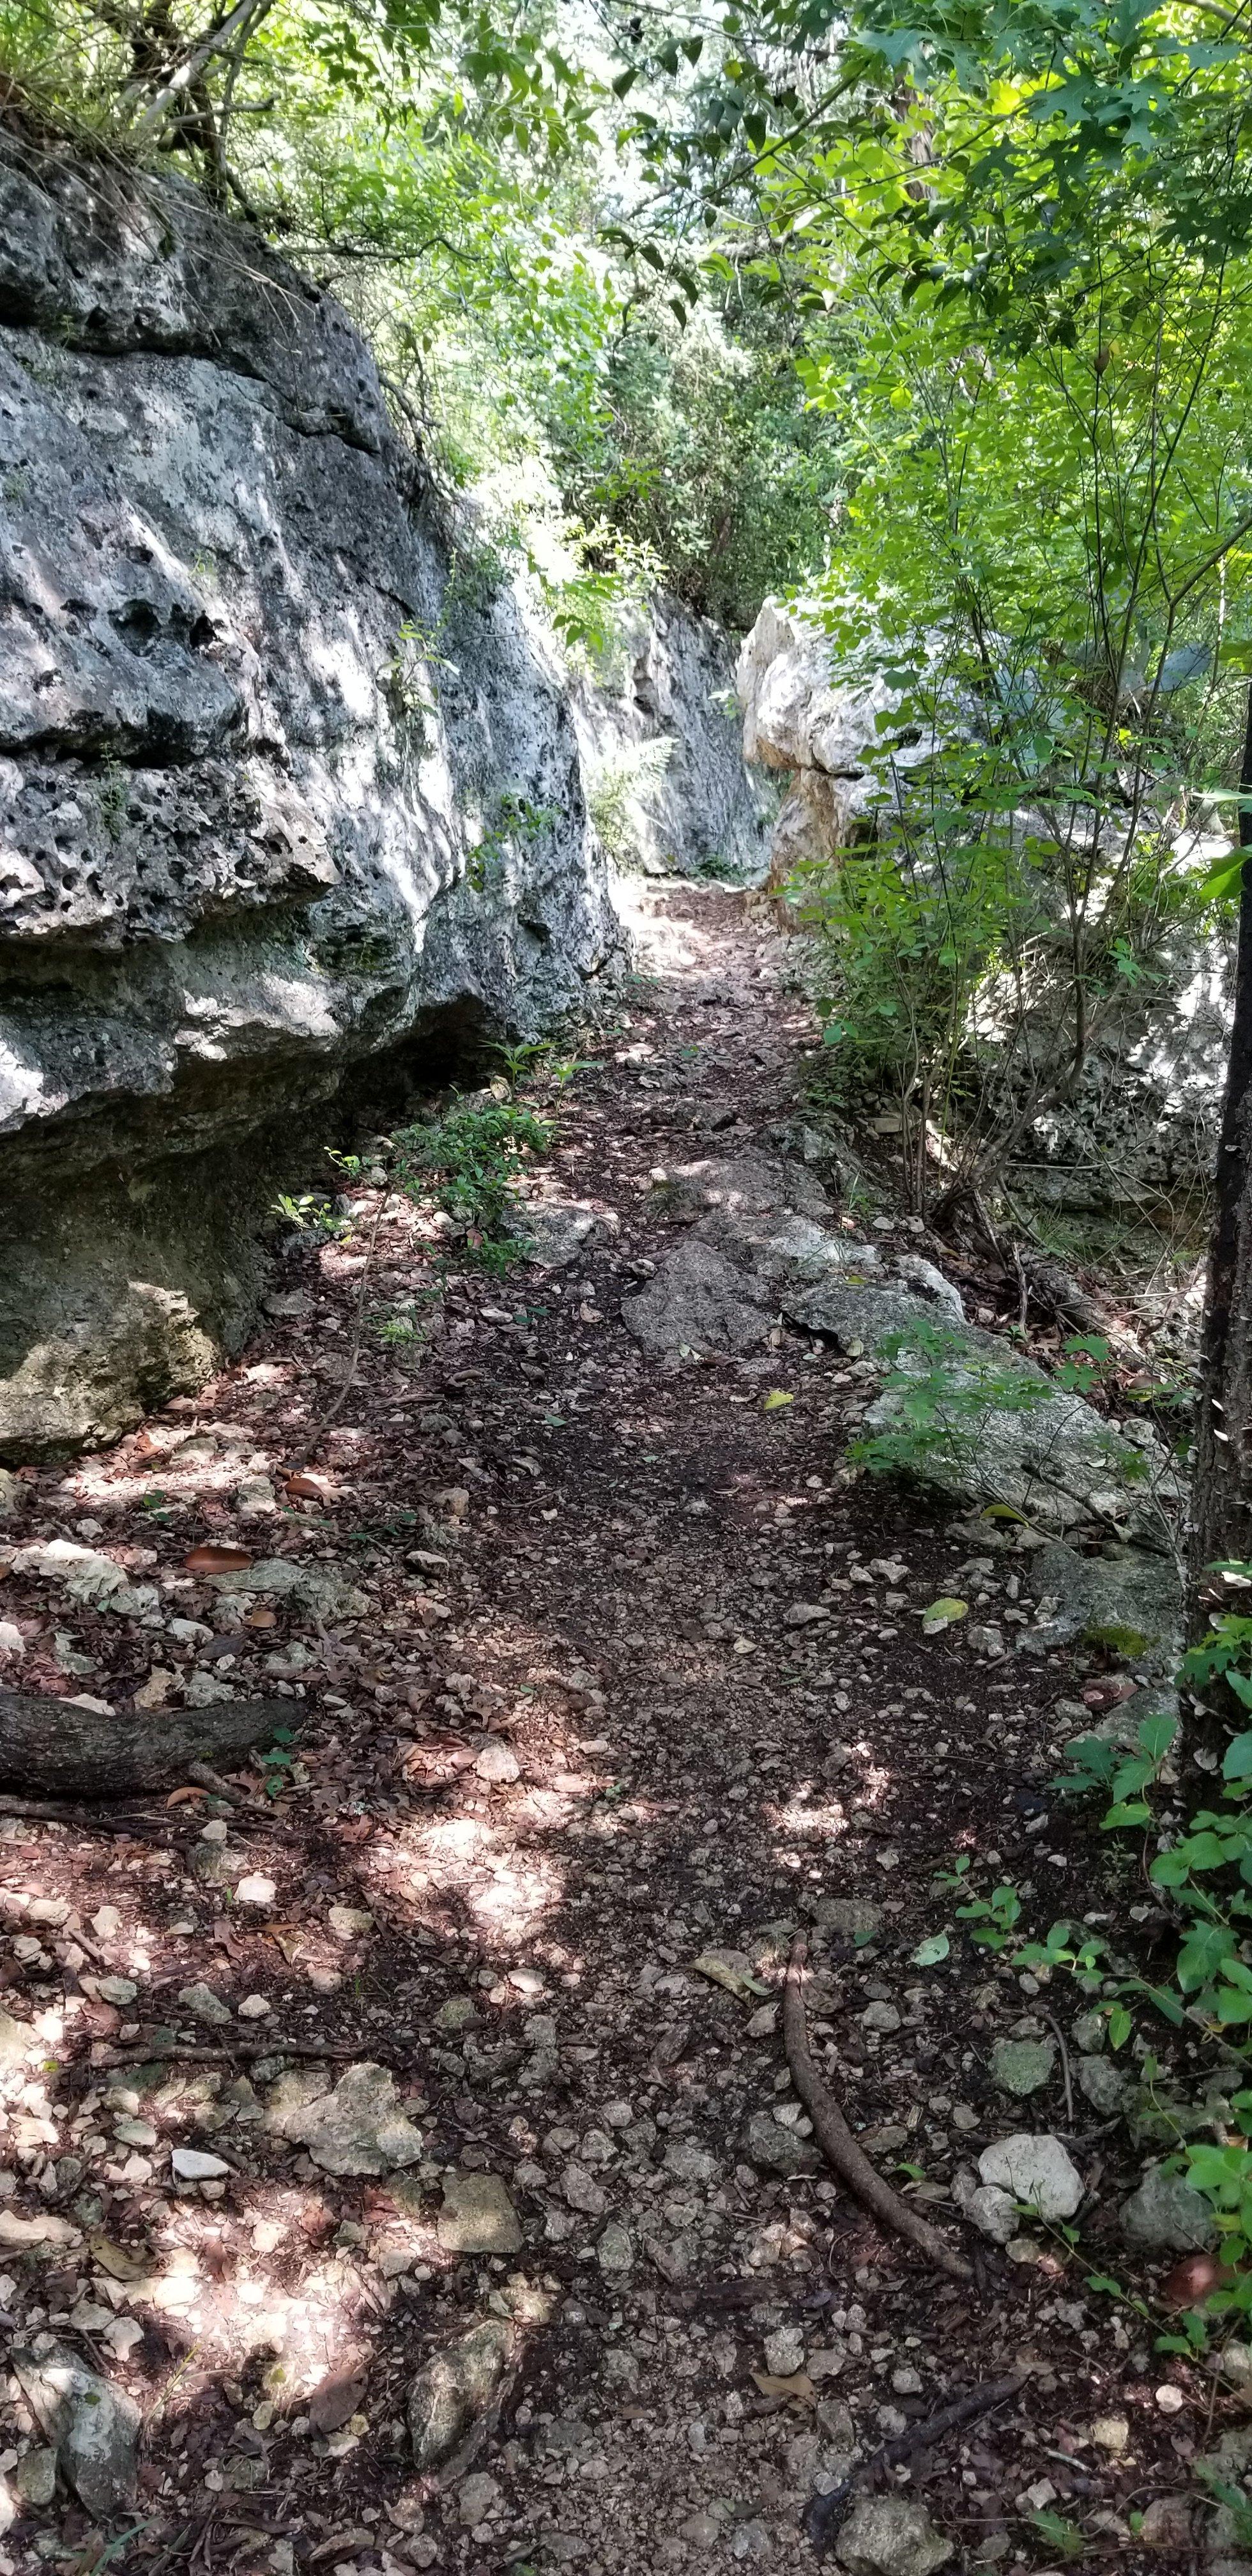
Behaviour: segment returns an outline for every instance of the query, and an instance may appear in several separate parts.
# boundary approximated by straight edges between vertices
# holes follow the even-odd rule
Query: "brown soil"
[[[797,2518],[820,2476],[977,2384],[1021,2368],[1024,2393],[888,2479],[922,2499],[961,2564],[1062,2563],[1039,2510],[1079,2527],[1092,2563],[1188,2564],[1191,2548],[1141,2550],[1136,2520],[1155,2499],[1193,2494],[1190,2464],[1236,2411],[1206,2366],[1157,2352],[1152,2277],[1121,2248],[1116,2209],[1141,2160],[1055,2077],[1025,2104],[995,2093],[987,2061],[997,2038],[1071,2023],[1086,2001],[1069,1979],[1039,1986],[969,1939],[937,1874],[965,1854],[974,1891],[1014,1881],[1029,1932],[1104,1906],[1108,1846],[1047,1792],[1080,1678],[1067,1658],[980,1660],[958,1629],[925,1641],[918,1612],[953,1589],[1003,1620],[1016,1565],[893,1487],[847,1478],[843,1450],[865,1388],[856,1366],[794,1334],[748,1363],[645,1360],[619,1318],[636,1262],[656,1258],[668,1223],[654,1173],[762,1136],[801,1101],[812,1034],[778,933],[737,896],[654,892],[642,900],[654,964],[562,1095],[554,1174],[620,1222],[571,1273],[456,1274],[411,1365],[372,1326],[430,1274],[430,1223],[363,1187],[352,1242],[298,1255],[281,1284],[309,1295],[204,1396],[66,1475],[27,1476],[29,1511],[11,1544],[79,1534],[162,1592],[155,1625],[80,1605],[37,1576],[8,1575],[0,1612],[26,1632],[8,1680],[125,1705],[161,1671],[172,1703],[198,1670],[244,1694],[279,1687],[306,1719],[297,1784],[228,1820],[246,1874],[274,1882],[268,1905],[204,1883],[206,1792],[88,1824],[3,1826],[3,2004],[39,2024],[52,2064],[10,2113],[12,2219],[63,2213],[75,2235],[55,2248],[0,2244],[13,2329],[74,2343],[135,2394],[147,2414],[137,2523],[122,2560],[138,2572],[570,2565],[579,2575],[806,2559]],[[265,2060],[190,2057],[232,2039],[176,2001],[194,1983],[271,2009],[233,2025],[246,2043],[314,2038],[392,2067],[425,2153],[405,2179],[334,2178],[260,2124],[235,2075],[266,2089]],[[947,2282],[873,2224],[824,2173],[783,2180],[753,2161],[747,2124],[765,2109],[795,2116],[773,2004],[790,1927],[817,1917],[813,2046],[863,2145],[975,2261],[973,2288]],[[515,2319],[518,2369],[468,2475],[438,2493],[415,2478],[403,2423],[408,2387],[425,2356],[477,2316]],[[1038,2230],[1010,2256],[965,2229],[950,2197],[955,2170],[1014,2128],[1063,2132],[1088,2189],[1075,2240]],[[350,1570],[367,1607],[337,1619],[284,1608],[234,1631],[188,1552],[228,1543]],[[502,2175],[522,2221],[523,2250],[489,2259],[442,2250],[435,2227],[448,2167]],[[0,2566],[101,2563],[87,2516],[65,2495],[0,2535]],[[225,2182],[174,2187],[168,2149],[181,2140],[225,2155]],[[817,1909],[853,1896],[882,1909],[876,1936],[859,1948]],[[725,1950],[750,1962],[752,1985],[731,1993],[694,1963]],[[240,1483],[277,1479],[277,1514],[240,1518]],[[0,2425],[8,2469],[33,2432],[18,2407]],[[167,2045],[185,2088],[129,2071]],[[342,1385],[363,1280],[367,1328],[346,1397]],[[476,1772],[484,1746],[516,1756],[516,1780]],[[200,1424],[247,1434],[177,1458]],[[323,1487],[284,1495],[280,1472],[300,1463]],[[949,1956],[917,1967],[918,1942],[946,1929]],[[875,2001],[899,2013],[895,2030],[864,2026]],[[119,2353],[112,2325],[133,2317],[142,2335]],[[122,1975],[137,1993],[111,2002],[97,1981]],[[73,1909],[42,1924],[25,1899]]]

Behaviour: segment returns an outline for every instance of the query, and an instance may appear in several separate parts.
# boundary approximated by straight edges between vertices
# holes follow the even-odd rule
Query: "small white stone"
[[[1172,2382],[1166,2382],[1158,2386],[1155,2392],[1155,2402],[1160,2411],[1167,2414],[1175,2414],[1181,2412],[1186,2402],[1184,2392]]]
[[[764,2348],[766,2367],[770,2374],[779,2377],[790,2377],[802,2370],[804,2363],[804,2339],[800,2330],[793,2326],[784,2326],[775,2330],[767,2339]]]
[[[243,1904],[261,1907],[269,1907],[274,1903],[276,1895],[276,1885],[271,1879],[258,1872],[242,1878],[235,1889],[236,1900]]]
[[[101,2329],[100,2340],[109,2347],[118,2358],[124,2360],[143,2338],[143,2327],[132,2317],[114,2317]]]
[[[1060,2140],[1049,2134],[1016,2133],[993,2143],[980,2155],[978,2169],[982,2184],[1010,2194],[1014,2201],[1035,2211],[1041,2218],[1051,2221],[1069,2219],[1076,2213],[1083,2196],[1083,2182]]]
[[[243,1999],[238,2006],[238,2016],[247,2020],[259,2020],[269,2015],[272,2009],[270,2002],[263,1996],[255,1993]]]
[[[227,1839],[228,1828],[224,1819],[212,1819],[203,1827],[201,1838],[210,1843],[224,1843]]]
[[[493,1741],[485,1745],[475,1761],[474,1768],[476,1776],[488,1784],[503,1785],[516,1782],[520,1776],[520,1765],[517,1757],[510,1747],[500,1741]]]
[[[203,2181],[225,2178],[232,2170],[220,2157],[192,2148],[176,2147],[171,2152],[171,2165],[173,2173],[180,2179],[190,2181]]]

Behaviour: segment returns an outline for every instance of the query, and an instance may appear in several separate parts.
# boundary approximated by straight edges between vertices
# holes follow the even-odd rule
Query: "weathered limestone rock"
[[[13,2357],[19,2384],[37,2408],[39,2422],[54,2448],[59,2469],[86,2511],[104,2523],[121,2514],[134,2501],[141,2413],[131,2398],[88,2367],[72,2348],[56,2345],[41,2354],[20,2352]]]
[[[953,2545],[938,2533],[920,2502],[904,2497],[883,2496],[858,2498],[836,2538],[836,2555],[840,2566],[851,2576],[931,2576],[954,2556]]]
[[[195,1386],[248,1325],[260,1293],[254,1222],[366,1061],[407,1050],[448,1059],[480,1032],[539,1027],[585,997],[620,951],[558,663],[515,592],[479,562],[471,526],[455,531],[389,421],[373,362],[337,304],[192,191],[7,136],[0,154],[0,471],[5,489],[3,651],[0,655],[0,961],[0,1158],[8,1251],[0,1286],[0,1456],[108,1439],[175,1388]]]
[[[1076,2213],[1083,2195],[1082,2179],[1060,2140],[1050,2134],[1015,2133],[990,2145],[979,2157],[978,2170],[982,2186],[1005,2193],[1046,2221],[1066,2220]]]
[[[1187,2252],[1202,2250],[1213,2242],[1217,2223],[1211,2207],[1181,2174],[1168,2174],[1156,2166],[1148,2168],[1135,2192],[1123,2204],[1120,2215],[1121,2232],[1127,2243],[1142,2250]]]
[[[520,2250],[524,2239],[513,2203],[501,2177],[492,2173],[458,2173],[449,2173],[444,2181],[443,2204],[438,2220],[438,2241],[443,2251],[455,2254],[505,2254]]]
[[[302,2069],[281,2077],[266,2100],[265,2127],[290,2141],[304,2145],[314,2163],[333,2174],[375,2174],[413,2165],[422,2154],[422,2135],[401,2112],[394,2078],[387,2069],[367,2061],[351,2064],[333,2087],[324,2068]]]
[[[408,2423],[415,2465],[419,2472],[428,2472],[448,2460],[496,2395],[509,2370],[514,2348],[513,2330],[505,2321],[489,2319],[436,2352],[412,2383],[408,2403]]]
[[[726,635],[666,593],[654,593],[617,656],[617,666],[607,677],[573,686],[572,705],[594,812],[603,812],[616,857],[639,864],[648,873],[758,881],[765,873],[774,800],[761,772],[749,769],[734,704],[734,654]]]

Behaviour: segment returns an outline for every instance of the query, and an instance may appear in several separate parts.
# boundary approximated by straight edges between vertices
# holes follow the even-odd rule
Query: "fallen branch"
[[[810,2116],[816,2140],[833,2169],[867,2208],[894,2232],[907,2240],[950,2277],[963,2282],[973,2281],[971,2267],[948,2243],[941,2233],[909,2206],[881,2177],[857,2143],[833,2095],[816,2070],[809,2050],[803,1988],[807,1943],[799,1934],[792,1945],[783,1996],[783,2032],[788,2064],[795,2087]]]
[[[360,2053],[359,2047],[346,2044],[323,2043],[275,2036],[258,2042],[243,2041],[211,2045],[148,2040],[133,2043],[124,2051],[111,2052],[111,2058],[118,2062],[148,2062],[159,2058],[193,2062],[218,2062],[234,2058],[257,2059],[280,2055],[339,2061],[353,2061]]]
[[[829,2546],[845,2516],[855,2488],[870,2481],[881,2470],[895,2468],[914,2454],[1019,2393],[1026,2375],[1019,2372],[975,2388],[885,2443],[830,2491],[811,2497],[802,2517],[805,2532],[819,2555]]]
[[[0,1782],[17,1787],[28,1785],[52,1797],[70,1800],[115,1798],[169,1788],[193,1775],[190,1766],[239,1758],[268,1740],[278,1726],[291,1726],[297,1710],[286,1700],[225,1701],[198,1708],[163,1710],[156,1719],[145,1712],[116,1716],[89,1709],[71,1699],[0,1689]],[[33,1812],[25,1800],[19,1812]]]
[[[157,1830],[155,1819],[127,1814],[100,1815],[96,1810],[62,1802],[31,1800],[9,1795],[0,1795],[0,1817],[37,1822],[46,1822],[83,1831],[100,1832],[119,1836],[146,1831],[151,1837]]]

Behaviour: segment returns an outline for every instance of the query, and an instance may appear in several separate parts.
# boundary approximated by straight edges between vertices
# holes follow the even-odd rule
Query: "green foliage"
[[[675,745],[669,737],[641,742],[602,760],[588,790],[588,807],[599,838],[610,856],[622,866],[638,855],[638,829],[633,807],[638,800],[646,803],[650,791],[660,787],[671,761]]]
[[[996,1952],[1009,1946],[1021,1912],[1021,1900],[1013,1882],[1001,1882],[985,1898],[967,1893],[967,1901],[956,1908],[957,1919],[967,1924],[970,1938],[980,1946]],[[937,1890],[966,1890],[970,1869],[969,1855],[961,1854],[954,1860],[951,1870],[937,1873],[933,1882]]]
[[[280,1191],[273,1204],[273,1214],[281,1217],[296,1230],[323,1240],[340,1240],[352,1232],[352,1220],[334,1211],[325,1192],[313,1190],[294,1195]]]
[[[1149,1880],[1173,1918],[1179,1936],[1170,1982],[1160,1987],[1123,1979],[1121,1993],[1141,1992],[1174,2024],[1189,2022],[1220,2038],[1235,2062],[1252,2071],[1252,1730],[1239,1730],[1225,1747],[1222,1805],[1194,1812],[1183,1831],[1160,1840],[1148,1867]],[[1100,1737],[1081,1738],[1068,1747],[1072,1769],[1053,1784],[1064,1792],[1112,1795],[1102,1822],[1107,1829],[1148,1829],[1155,1821],[1151,1797],[1165,1776],[1177,1733],[1177,1720],[1163,1714],[1142,1720],[1129,1754]],[[1238,2275],[1252,2256],[1252,2084],[1234,2091],[1230,2112],[1240,2134],[1219,2145],[1188,2142],[1185,2152],[1186,2179],[1213,2208],[1226,2254]],[[1252,1706],[1252,1618],[1221,1611],[1208,1634],[1185,1658],[1179,1678],[1197,1689],[1219,1678],[1245,1707]],[[1252,2313],[1251,2272],[1224,2283],[1206,2299],[1178,2350],[1203,2342],[1204,2319]],[[1065,1964],[1068,1926],[1058,1925],[1045,1946],[1021,1953],[1027,1963]],[[1215,1570],[1242,1586],[1252,1583],[1252,1568],[1239,1564]]]
[[[415,1196],[430,1194],[462,1232],[465,1257],[472,1265],[501,1276],[522,1253],[514,1227],[518,1177],[528,1156],[546,1154],[553,1135],[548,1121],[512,1101],[458,1101],[436,1123],[401,1130],[394,1139],[396,1185]]]
[[[849,1458],[872,1473],[904,1476],[922,1482],[965,1476],[986,1485],[988,1440],[997,1421],[1007,1416],[1037,1417],[1053,1400],[1051,1382],[1000,1364],[957,1329],[919,1323],[884,1339],[880,1350],[888,1365],[881,1390],[890,1407],[888,1419],[849,1445]],[[1140,1473],[1140,1460],[1119,1450],[1110,1434],[1107,1452],[1110,1481],[1120,1485]],[[1075,1383],[1073,1363],[1061,1383]],[[1079,1347],[1090,1353],[1089,1337]]]
[[[256,1757],[265,1795],[273,1801],[291,1784],[297,1759],[296,1740],[293,1729],[282,1724],[274,1729],[270,1746]]]
[[[1065,2563],[1075,2563],[1085,2556],[1087,2544],[1081,2529],[1065,2516],[1048,2509],[1033,2511],[1029,2517],[1029,2526],[1045,2544],[1050,2553]]]
[[[512,791],[504,791],[497,799],[492,820],[471,852],[466,869],[466,881],[474,892],[484,892],[508,883],[515,870],[552,831],[559,818],[558,808],[536,803]]]

